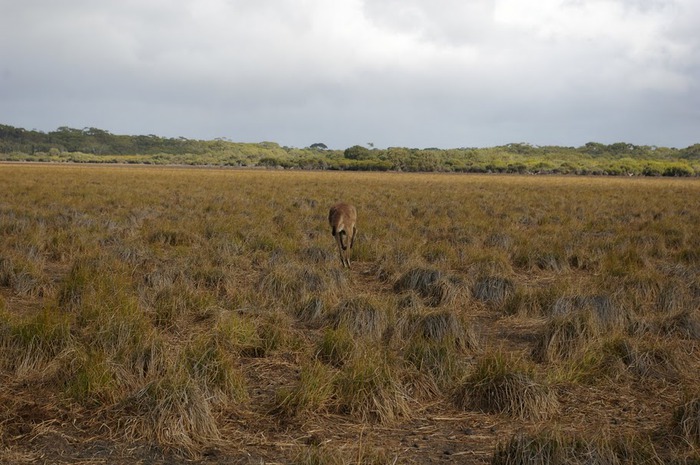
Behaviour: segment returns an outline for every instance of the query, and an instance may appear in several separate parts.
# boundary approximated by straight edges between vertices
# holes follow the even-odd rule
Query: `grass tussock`
[[[555,392],[546,384],[538,380],[533,369],[527,366],[523,361],[508,357],[500,353],[484,355],[476,364],[472,371],[461,384],[455,393],[456,404],[463,409],[471,409],[491,413],[498,413],[521,419],[542,420],[550,417],[559,410],[559,404]]]
[[[508,440],[498,444],[491,458],[491,465],[592,465],[629,464],[661,465],[665,462],[658,457],[653,445],[648,439],[631,436],[607,437],[602,435],[598,437],[587,437],[576,434],[566,434],[548,430],[532,435],[520,433],[513,436]]]
[[[600,294],[601,295],[581,295],[563,296],[556,299],[548,310],[548,314],[555,317],[570,315],[578,313],[589,313],[596,319],[597,319],[602,327],[608,330],[615,329],[624,329],[629,325],[631,316],[623,307],[619,305],[609,296]]]
[[[247,400],[246,382],[239,366],[239,361],[235,354],[231,352],[223,341],[219,338],[212,338],[208,336],[200,336],[186,347],[183,356],[183,363],[186,367],[190,377],[198,380],[205,395],[213,401],[222,404]]]
[[[692,311],[682,311],[676,314],[662,319],[659,324],[659,331],[663,334],[669,336],[677,336],[685,339],[698,341],[700,338],[700,309]]]
[[[297,308],[296,313],[296,317],[303,322],[313,324],[319,322],[327,312],[327,304],[321,296],[311,296],[301,303]]]
[[[489,276],[479,277],[472,286],[472,294],[475,299],[492,307],[499,307],[505,303],[508,299],[512,297],[515,291],[515,287],[514,283],[511,279],[500,276]]]
[[[460,290],[459,281],[445,274],[438,269],[424,268],[412,268],[406,272],[395,282],[394,287],[395,292],[400,293],[410,291],[414,291],[423,299],[425,304],[429,306],[435,307],[452,303],[458,298]]]
[[[259,286],[262,297],[266,298],[268,302],[272,300],[293,307],[311,297],[325,295],[334,297],[346,289],[349,283],[346,275],[333,268],[318,268],[299,265],[295,263],[272,264],[261,280]]]
[[[354,444],[350,447],[339,448],[335,448],[329,444],[312,444],[301,448],[296,454],[292,462],[295,465],[348,465],[352,464],[371,465],[386,465],[399,463],[399,455],[384,449],[360,443]]]
[[[700,396],[695,396],[686,399],[682,405],[675,411],[673,421],[680,434],[687,442],[696,446],[700,446]]]
[[[457,349],[462,350],[478,351],[481,346],[478,336],[472,325],[467,322],[465,318],[453,309],[446,309],[426,312],[409,317],[404,331],[407,339],[418,338],[430,343],[445,343],[454,345]]]
[[[45,308],[38,314],[22,318],[18,318],[6,313],[0,314],[0,350],[2,354],[0,362],[3,369],[13,372],[15,376],[20,377],[30,376],[43,371],[49,363],[65,351],[71,351],[75,346],[75,339],[71,331],[70,319],[65,315],[51,308]]]
[[[45,261],[42,255],[33,250],[29,250],[26,254],[14,254],[0,255],[0,286],[10,288],[15,295],[26,297],[45,297],[51,295],[55,290],[54,284],[45,271]]]
[[[137,390],[116,407],[113,414],[121,419],[123,432],[130,440],[144,440],[156,443],[182,454],[193,455],[205,444],[214,444],[222,439],[211,401],[207,396],[202,386],[180,369],[172,368],[169,372],[159,379],[151,381],[142,388]]]
[[[335,367],[341,367],[354,356],[358,345],[354,336],[348,328],[340,327],[336,329],[326,329],[317,347],[316,356],[318,359]]]
[[[557,299],[557,290],[552,287],[533,288],[522,286],[516,286],[515,290],[504,303],[503,308],[504,313],[508,315],[515,315],[529,317],[537,317],[547,315]]]
[[[360,296],[342,300],[330,313],[328,318],[333,328],[345,328],[352,334],[357,337],[364,337],[372,339],[377,339],[381,338],[389,327],[391,320],[391,315],[385,304],[379,302],[375,299],[364,296]]]
[[[422,338],[414,338],[409,341],[404,350],[404,357],[417,371],[421,375],[414,378],[409,384],[412,392],[417,393],[417,397],[424,397],[440,391],[447,391],[463,376],[466,369],[466,358],[464,352],[459,350],[452,340],[447,339],[438,341],[427,341]]]
[[[360,352],[345,364],[337,376],[335,383],[335,393],[337,397],[337,406],[339,411],[353,416],[364,422],[392,423],[409,416],[411,411],[408,396],[396,364],[382,351],[369,349]]]
[[[336,372],[331,368],[315,359],[301,367],[299,382],[294,387],[283,389],[277,392],[276,409],[284,414],[294,416],[308,412],[319,413],[330,409],[334,400]]]
[[[583,379],[599,380],[602,376],[620,381],[623,376],[630,375],[637,379],[646,380],[656,379],[671,382],[677,382],[680,377],[681,370],[678,356],[660,341],[652,340],[641,341],[632,338],[617,336],[603,341],[600,346],[591,347],[581,358],[578,363],[579,376]]]
[[[549,318],[532,351],[532,355],[535,360],[541,362],[549,362],[569,359],[579,354],[592,342],[598,341],[603,333],[603,329],[596,315],[590,312],[575,312],[575,313]]]

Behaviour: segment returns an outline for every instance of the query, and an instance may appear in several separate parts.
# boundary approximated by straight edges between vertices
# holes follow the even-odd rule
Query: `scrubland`
[[[450,463],[541,464],[700,463],[700,184],[697,179],[560,177],[318,172],[53,165],[0,165],[0,463],[257,463],[338,464]],[[340,199],[357,205],[359,234],[348,270],[342,269],[326,218],[329,206]]]

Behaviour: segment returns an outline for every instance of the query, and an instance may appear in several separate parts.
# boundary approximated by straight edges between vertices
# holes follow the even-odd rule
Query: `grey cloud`
[[[381,26],[390,28],[398,32],[409,34],[415,34],[428,40],[457,45],[479,41],[481,37],[489,32],[493,25],[494,0],[473,0],[469,1],[449,0],[369,0],[364,2],[364,9],[368,18]]]
[[[700,5],[694,0],[618,0],[619,9],[601,8],[602,0],[543,0],[541,10],[508,15],[508,8],[523,4],[520,0],[481,0],[470,2],[451,0],[340,0],[332,4],[323,0],[175,0],[132,0],[117,2],[27,0],[20,2],[0,0],[0,123],[47,130],[66,125],[76,127],[93,126],[119,133],[136,133],[199,138],[227,137],[244,141],[273,140],[285,145],[302,146],[321,141],[336,149],[372,141],[378,146],[452,147],[500,144],[517,141],[545,144],[578,145],[591,140],[681,146],[698,142],[695,128],[700,127],[699,41]]]

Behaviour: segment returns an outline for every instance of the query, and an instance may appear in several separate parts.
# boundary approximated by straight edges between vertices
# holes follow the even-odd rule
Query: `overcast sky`
[[[65,125],[73,128],[96,127],[117,134],[143,134],[200,139],[228,138],[240,142],[272,141],[300,148],[321,142],[339,150],[354,145],[455,148],[492,146],[515,142],[548,145],[580,146],[589,141],[684,147],[700,142],[700,0],[53,0],[0,0],[0,123],[48,132]]]

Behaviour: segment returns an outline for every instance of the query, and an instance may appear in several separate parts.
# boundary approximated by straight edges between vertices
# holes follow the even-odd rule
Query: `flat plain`
[[[322,172],[168,167],[0,164],[0,463],[289,463],[306,464],[495,463],[700,463],[700,179]],[[329,206],[342,200],[357,206],[359,232],[348,271],[342,268],[327,220]]]

